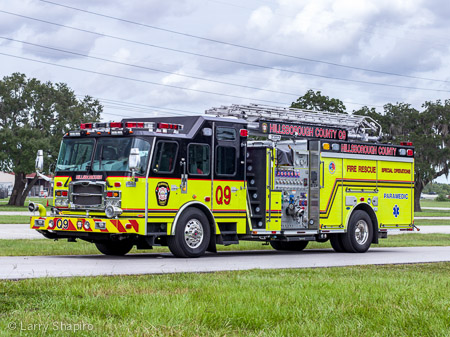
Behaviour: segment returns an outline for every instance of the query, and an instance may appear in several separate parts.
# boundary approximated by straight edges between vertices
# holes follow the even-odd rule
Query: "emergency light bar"
[[[125,127],[130,128],[143,128],[145,127],[145,123],[141,122],[128,122],[124,123],[125,125]],[[153,123],[151,123],[152,125],[153,127]]]
[[[91,123],[81,123],[80,125],[80,129],[84,129],[82,130],[88,129],[92,129],[93,124]]]
[[[159,122],[161,123],[157,123],[157,127],[156,132],[167,133],[179,133],[180,130],[183,130],[183,125],[181,124],[175,124],[167,123]]]
[[[133,128],[142,128],[153,129],[154,123],[150,122],[128,122],[124,123],[120,122],[110,122],[106,123],[81,123],[80,125],[80,129],[85,130],[96,131],[99,129],[112,129]]]
[[[132,134],[134,129],[143,129],[152,132],[166,133],[175,134],[184,129],[184,127],[182,124],[178,124],[166,123],[162,122],[156,123],[156,131],[154,122],[108,122],[106,123],[80,123],[80,131],[71,131],[66,134],[68,136],[72,136],[76,137],[82,136],[89,135],[93,132],[99,134],[106,133],[115,136],[121,135]]]

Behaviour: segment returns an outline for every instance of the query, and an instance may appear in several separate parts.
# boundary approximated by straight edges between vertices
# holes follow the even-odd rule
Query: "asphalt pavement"
[[[246,270],[255,269],[291,269],[371,265],[402,264],[436,262],[450,261],[450,246],[445,247],[410,247],[388,248],[373,248],[364,254],[342,253],[335,253],[331,249],[315,250],[307,250],[300,252],[258,251],[238,252],[221,252],[217,254],[207,254],[203,257],[194,259],[182,259],[173,257],[170,253],[156,254],[134,254],[121,257],[112,257],[100,255],[68,256],[0,257],[0,279],[17,279],[49,277],[95,276],[104,275],[123,275],[207,272]]]
[[[31,229],[29,224],[0,224],[0,240],[3,239],[44,239],[44,236],[35,230]]]

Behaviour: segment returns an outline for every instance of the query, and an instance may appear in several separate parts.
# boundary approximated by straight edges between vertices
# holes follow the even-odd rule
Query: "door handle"
[[[183,173],[181,175],[181,184],[180,189],[181,187],[181,192],[182,194],[186,194],[187,192],[187,178],[186,167],[186,163],[184,159],[183,158],[180,162],[181,167],[182,165],[182,169]]]

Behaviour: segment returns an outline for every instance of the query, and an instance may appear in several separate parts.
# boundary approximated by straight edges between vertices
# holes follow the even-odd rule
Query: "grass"
[[[450,224],[450,220],[432,220],[427,219],[423,220],[415,220],[414,223],[417,226],[435,226],[444,225],[449,226]]]
[[[29,327],[35,324],[48,324],[48,330],[35,328],[30,331],[15,331],[15,335],[32,336],[60,336],[64,335],[95,336],[335,336],[446,336],[450,334],[449,315],[450,300],[448,295],[450,263],[374,266],[285,270],[257,270],[230,272],[128,276],[70,278],[47,278],[16,281],[0,281],[0,336],[11,336],[13,331],[8,329],[8,324]],[[61,323],[66,327],[70,324],[85,324],[84,330],[73,333],[60,331]]]
[[[423,199],[421,200],[420,201],[421,207],[435,207],[450,208],[450,200],[448,201],[439,201]]]
[[[12,215],[0,215],[0,224],[29,224],[30,222],[30,217],[32,214],[30,211],[30,216]]]
[[[425,210],[421,212],[414,212],[414,217],[450,217],[450,209],[449,211],[441,210]]]
[[[51,198],[47,199],[43,198],[27,198],[24,204],[24,206],[11,206],[7,205],[9,198],[4,200],[4,202],[0,203],[0,212],[6,212],[10,211],[13,212],[17,212],[28,211],[28,203],[31,202],[39,203],[44,206],[46,206],[48,199],[50,205],[53,203]],[[45,208],[50,211],[51,206]]]
[[[81,240],[75,243],[70,243],[65,240],[29,240],[23,239],[21,240],[0,240],[0,256],[27,256],[50,255],[79,255],[100,254],[95,245]],[[450,246],[450,234],[426,234],[412,233],[410,234],[388,236],[388,239],[381,239],[379,244],[371,247],[398,247],[421,246]],[[238,245],[224,246],[220,245],[216,246],[219,251],[254,250],[259,250],[272,249],[270,245],[263,245],[262,242],[253,242],[243,241]],[[139,250],[134,248],[129,254],[142,253],[162,253],[169,252],[168,247],[155,247],[151,250]],[[329,242],[324,243],[310,242],[306,249],[324,249],[331,248]]]

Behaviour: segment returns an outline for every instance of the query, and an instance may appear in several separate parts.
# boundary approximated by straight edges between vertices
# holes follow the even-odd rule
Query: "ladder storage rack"
[[[313,125],[327,127],[333,126],[348,130],[348,138],[363,141],[378,141],[381,137],[381,125],[370,117],[340,113],[336,113],[281,107],[277,107],[257,104],[243,105],[234,104],[229,106],[223,106],[206,110],[206,114],[214,115],[220,117],[233,117],[249,121],[248,129],[258,129],[258,123],[265,121],[282,122],[300,125]]]

